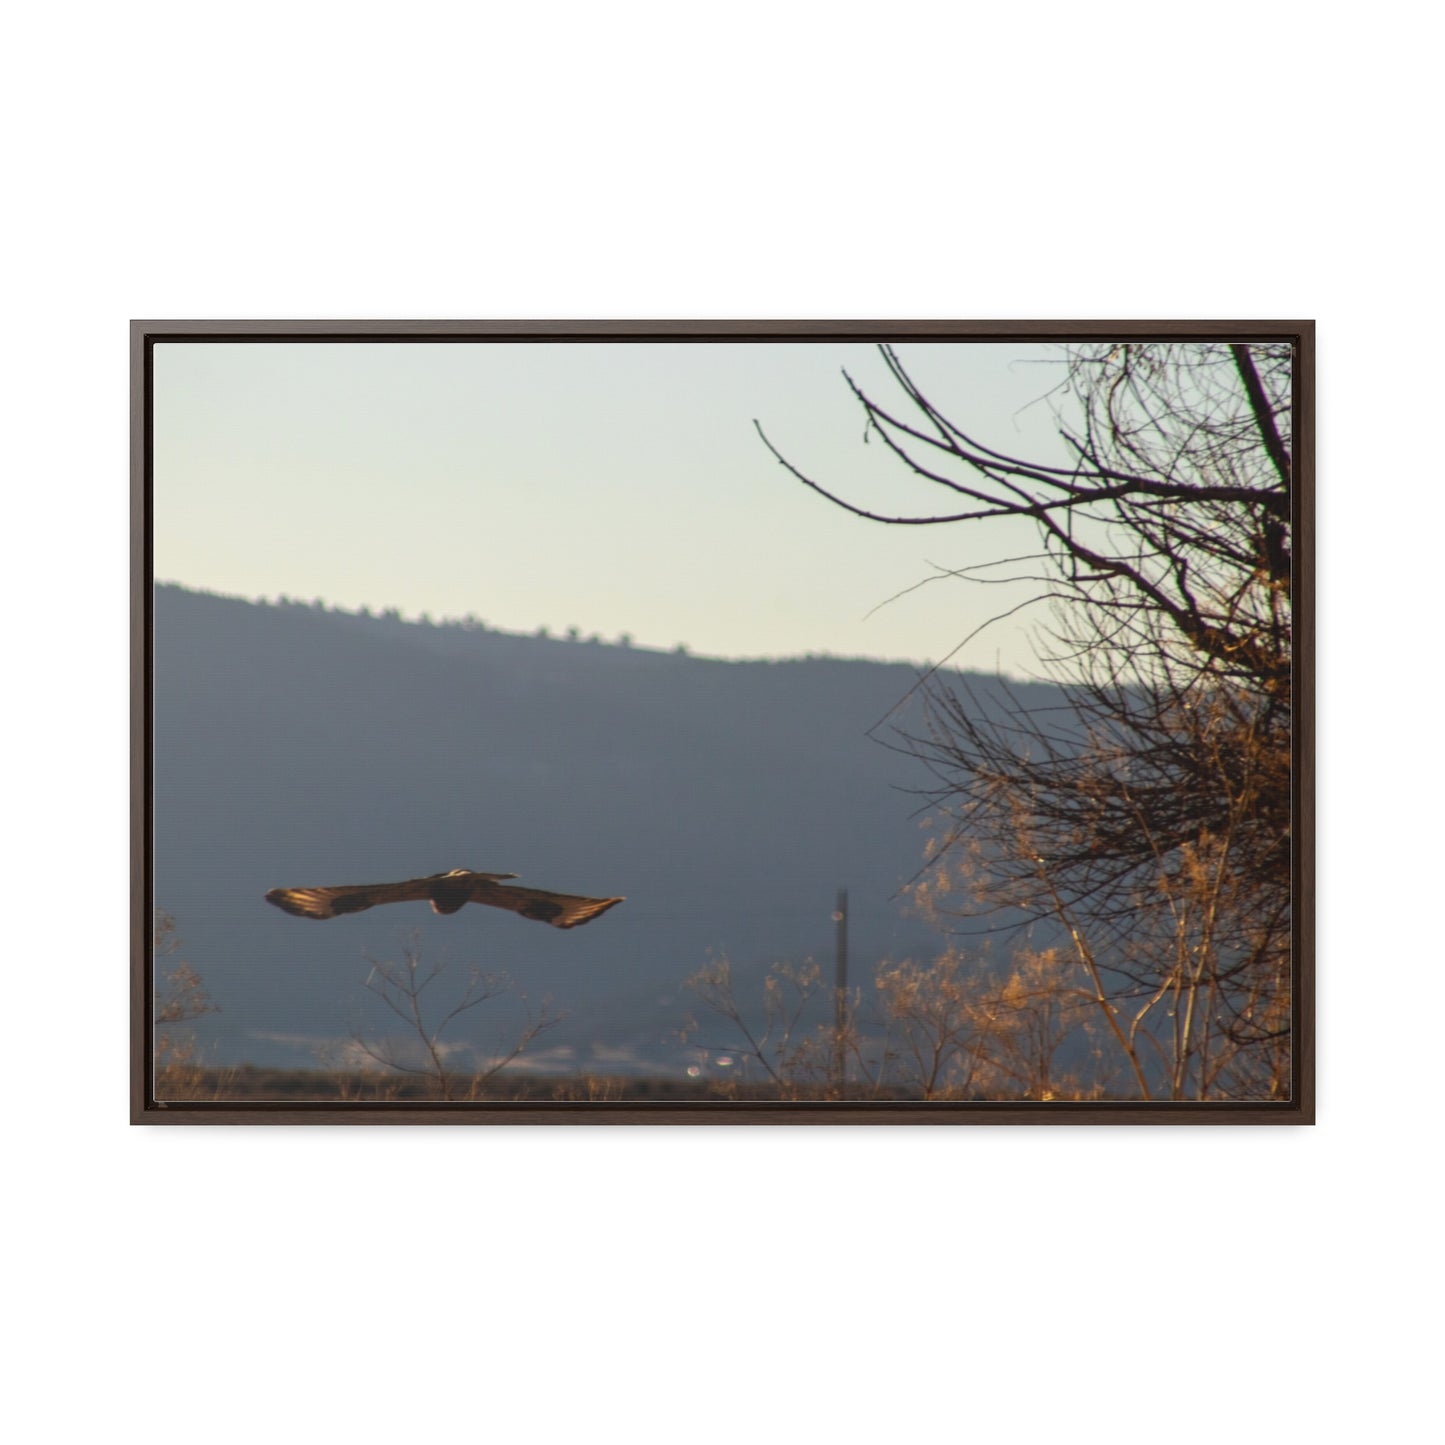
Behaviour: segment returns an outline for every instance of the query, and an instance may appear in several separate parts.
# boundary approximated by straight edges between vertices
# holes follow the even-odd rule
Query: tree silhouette
[[[933,901],[951,892],[962,913],[1052,921],[1063,931],[1143,1097],[1276,1096],[1289,1087],[1294,476],[1292,404],[1295,357],[1290,343],[1094,343],[1065,351],[1063,381],[1051,397],[1068,464],[1043,465],[989,446],[944,413],[913,380],[891,347],[880,350],[901,398],[887,405],[846,378],[866,417],[866,436],[880,438],[889,457],[942,490],[948,505],[925,515],[898,515],[858,505],[818,482],[759,435],[793,476],[852,514],[889,526],[979,526],[1004,516],[1031,520],[1041,541],[1037,553],[951,574],[975,580],[1033,579],[1051,611],[1039,634],[1043,669],[1066,687],[1063,704],[1044,710],[1018,702],[991,722],[963,679],[934,670],[922,681],[923,719],[888,739],[927,764],[946,823],[934,860]]]

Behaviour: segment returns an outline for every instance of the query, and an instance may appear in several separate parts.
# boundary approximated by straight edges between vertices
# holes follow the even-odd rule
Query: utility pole
[[[848,890],[844,888],[838,891],[836,909],[833,916],[836,926],[835,981],[835,1042],[834,1075],[840,1094],[846,1081],[845,1032],[847,1021]]]

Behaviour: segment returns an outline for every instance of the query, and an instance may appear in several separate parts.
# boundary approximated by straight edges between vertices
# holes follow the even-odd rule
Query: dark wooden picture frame
[[[131,324],[131,578],[132,717],[131,1121],[135,1123],[630,1123],[1309,1124],[1314,1122],[1314,597],[1315,365],[1313,321],[1111,321],[1089,322],[819,321],[509,322],[136,321]],[[1287,346],[1291,349],[1290,448],[1281,465],[1289,512],[1281,582],[1291,644],[1283,687],[1288,728],[1288,1089],[1278,1097],[1197,1102],[1163,1099],[1044,1099],[1001,1102],[958,1099],[843,1098],[549,1099],[474,1102],[157,1099],[154,1085],[157,1038],[155,713],[155,347],[162,343],[283,343],[460,344],[641,342],[691,345],[822,342],[1046,342],[1140,346],[1150,343]],[[896,419],[870,411],[866,435],[888,442],[880,426]],[[923,414],[947,441],[947,418]],[[507,860],[457,860],[472,866],[504,866]],[[281,877],[276,884],[314,884],[318,879]],[[773,453],[792,472],[792,457]]]

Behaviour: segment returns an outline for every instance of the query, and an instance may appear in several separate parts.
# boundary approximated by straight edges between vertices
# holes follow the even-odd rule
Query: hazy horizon
[[[176,578],[155,577],[153,587],[178,589],[193,594],[262,607],[296,607],[315,611],[318,604],[328,614],[421,627],[471,627],[504,637],[624,648],[651,653],[684,655],[697,660],[740,663],[799,662],[820,659],[832,661],[906,665],[916,667],[946,666],[954,670],[992,673],[997,670],[977,659],[965,668],[957,659],[931,660],[832,652],[820,647],[792,653],[724,655],[701,651],[682,641],[669,646],[639,640],[628,631],[611,637],[583,626],[558,631],[543,624],[533,629],[500,627],[472,614],[434,616],[428,613],[409,614],[402,608],[365,605],[346,607],[325,597],[282,594],[253,596],[194,585]],[[1037,670],[1004,669],[1008,676],[1021,681],[1045,680]]]

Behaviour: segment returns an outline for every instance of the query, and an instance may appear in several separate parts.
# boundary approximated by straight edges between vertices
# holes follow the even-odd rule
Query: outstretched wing
[[[471,901],[512,911],[526,918],[547,923],[564,929],[576,927],[591,921],[625,899],[621,897],[599,898],[565,894],[514,886],[477,877],[471,888]]]
[[[409,901],[426,901],[431,899],[434,880],[430,878],[418,878],[395,883],[345,886],[275,889],[266,892],[266,900],[282,910],[297,916],[315,919],[326,919],[362,911],[381,904]]]
[[[501,881],[516,875],[476,873],[465,870],[455,871],[387,884],[279,889],[269,890],[265,900],[293,915],[315,919],[326,919],[358,912],[381,904],[410,901],[429,901],[438,914],[453,914],[469,901],[505,909],[565,930],[589,922],[625,899],[620,897],[598,898],[511,886]]]

